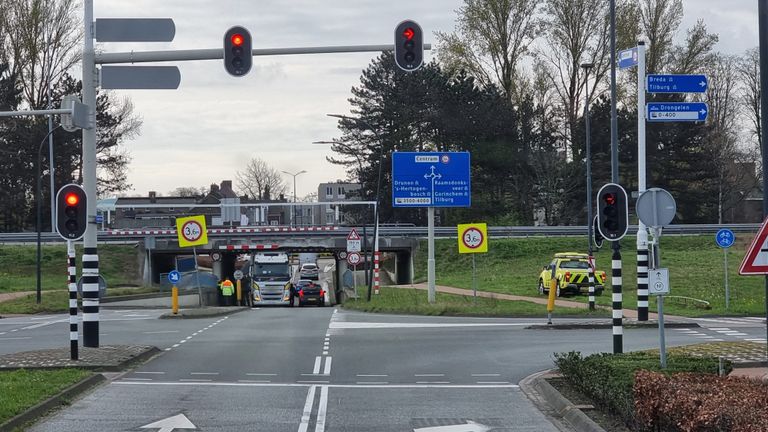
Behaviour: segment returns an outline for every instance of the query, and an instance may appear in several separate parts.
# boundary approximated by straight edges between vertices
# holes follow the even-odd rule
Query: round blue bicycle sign
[[[716,237],[715,239],[718,246],[722,248],[729,248],[734,244],[735,240],[735,235],[733,231],[729,229],[721,229],[716,233]]]
[[[168,279],[171,284],[175,284],[179,282],[181,277],[179,272],[175,270],[168,272]]]

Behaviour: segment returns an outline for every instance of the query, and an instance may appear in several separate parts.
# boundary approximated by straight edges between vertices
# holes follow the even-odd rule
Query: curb
[[[550,325],[544,324],[539,325],[539,324],[523,327],[527,330],[570,330],[593,329],[608,329],[612,328],[612,323],[593,323],[579,324],[573,323],[571,324],[554,324]],[[698,328],[702,327],[698,323],[692,322],[665,322],[664,327],[667,328]],[[632,322],[623,324],[623,328],[649,328],[658,329],[658,325],[656,322],[644,323]]]
[[[523,379],[520,383],[521,389],[527,393],[533,391],[539,396],[541,400],[551,408],[555,417],[560,420],[564,420],[572,429],[578,432],[607,432],[602,427],[595,422],[562,395],[550,384],[542,377],[554,370],[548,370],[537,373]]]
[[[102,372],[120,372],[132,365],[139,363],[142,363],[163,352],[158,348],[153,346],[143,352],[116,365],[87,365],[65,366],[48,366],[36,367],[32,366],[10,367],[4,367],[0,368],[0,371],[7,371],[23,369],[40,370],[52,370],[66,368],[74,368]],[[4,429],[0,428],[0,432]]]
[[[185,315],[183,310],[178,315],[173,315],[170,311],[159,316],[159,319],[194,319],[216,317],[229,315],[252,309],[253,308],[245,306],[243,307],[235,307],[223,309],[219,309],[205,312],[206,313],[200,313]],[[203,310],[201,309],[191,309],[194,310]]]
[[[70,400],[80,395],[107,380],[102,374],[96,374],[85,378],[46,400],[31,407],[24,412],[13,417],[11,419],[0,425],[0,431],[11,431],[26,424],[37,420],[48,412],[63,405],[68,404]]]

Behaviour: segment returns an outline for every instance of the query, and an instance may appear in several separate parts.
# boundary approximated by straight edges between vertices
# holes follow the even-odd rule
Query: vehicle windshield
[[[253,277],[289,277],[287,264],[268,263],[266,264],[255,264],[253,272]]]
[[[585,261],[570,260],[566,261],[562,261],[560,265],[560,268],[565,269],[589,269],[589,264]]]

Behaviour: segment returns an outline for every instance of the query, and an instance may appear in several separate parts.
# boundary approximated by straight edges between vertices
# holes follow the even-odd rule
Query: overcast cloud
[[[328,113],[348,114],[350,88],[358,84],[360,73],[377,54],[361,54],[255,57],[252,71],[245,77],[235,78],[226,74],[221,61],[179,62],[182,80],[179,90],[157,91],[121,91],[116,93],[130,97],[144,122],[141,135],[125,145],[133,156],[128,179],[134,188],[127,195],[145,195],[150,189],[164,194],[180,186],[205,186],[235,177],[251,157],[259,156],[279,170],[308,172],[297,178],[297,196],[317,191],[318,183],[347,178],[344,170],[325,161],[330,146],[313,145],[311,141],[326,140],[338,136],[335,120],[324,115]],[[95,0],[95,17],[169,17],[174,19],[177,31],[173,43],[139,44],[103,44],[99,47],[107,52],[220,47],[224,32],[233,25],[243,25],[251,31],[254,48],[391,43],[394,26],[406,17],[418,21],[427,33],[426,42],[434,43],[433,31],[452,31],[460,0],[355,0],[269,0],[249,1],[169,0],[162,2],[154,0]],[[684,29],[702,18],[710,30],[720,35],[719,51],[737,54],[758,44],[757,2],[750,0],[685,0]]]

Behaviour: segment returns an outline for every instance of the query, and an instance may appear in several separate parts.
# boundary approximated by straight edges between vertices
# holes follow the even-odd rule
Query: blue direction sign
[[[734,244],[735,240],[735,235],[733,231],[729,229],[720,229],[716,234],[715,239],[718,246],[722,248],[730,248]]]
[[[669,103],[647,103],[647,120],[650,122],[663,122],[706,121],[708,113],[708,107],[706,103],[682,103],[673,102]]]
[[[706,91],[708,87],[708,81],[706,75],[659,75],[649,74],[647,77],[646,91],[650,93],[702,93]]]
[[[618,60],[618,68],[624,69],[632,67],[637,66],[638,62],[638,51],[637,47],[635,47],[630,49],[619,51]]]
[[[471,202],[470,167],[470,152],[393,152],[392,157],[392,201],[394,207],[469,207]]]
[[[181,277],[179,272],[175,270],[168,272],[168,279],[171,284],[175,284],[179,282]]]

